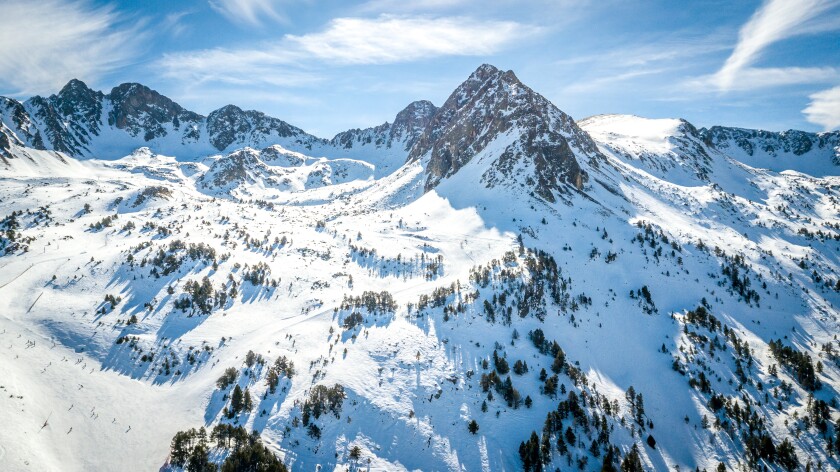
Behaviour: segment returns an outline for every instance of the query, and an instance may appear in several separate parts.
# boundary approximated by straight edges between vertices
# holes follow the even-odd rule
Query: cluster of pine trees
[[[184,286],[184,293],[188,296],[177,299],[173,304],[176,309],[186,310],[191,308],[197,309],[203,314],[209,314],[215,306],[223,307],[227,300],[227,293],[223,290],[215,291],[210,281],[209,277],[205,276],[200,283],[189,279]]]
[[[251,285],[256,286],[269,285],[276,288],[280,284],[280,279],[269,279],[271,271],[269,266],[264,262],[257,262],[259,263],[249,267],[247,264],[243,270],[243,280],[251,283]]]
[[[204,427],[177,432],[172,440],[170,450],[170,463],[189,472],[235,472],[248,471],[271,472],[286,472],[288,467],[263,444],[256,430],[249,434],[243,427],[220,424],[213,428],[209,438]],[[221,464],[214,463],[210,457],[225,457]],[[223,454],[211,454],[213,447]]]
[[[286,358],[286,356],[281,356],[276,359],[274,363],[267,373],[266,382],[268,386],[270,394],[274,394],[281,378],[282,375],[289,379],[293,377],[295,373],[294,363]]]
[[[27,252],[29,243],[36,239],[31,236],[23,236],[23,234],[17,231],[20,227],[19,217],[23,215],[23,211],[14,211],[0,221],[0,249],[2,249],[4,254],[9,254],[20,251]],[[42,207],[46,212],[50,212],[46,208]]]
[[[769,342],[769,347],[773,355],[780,364],[787,367],[792,370],[797,381],[804,389],[811,391],[815,391],[821,387],[820,381],[817,377],[814,365],[810,356],[800,352],[791,347],[783,345],[781,339]]]
[[[308,426],[312,417],[319,419],[321,415],[329,412],[335,415],[339,419],[344,399],[346,396],[343,385],[338,384],[328,387],[319,384],[312,388],[308,397],[304,402],[302,409],[302,420],[304,426]]]
[[[709,357],[716,358],[715,351],[730,351],[735,363],[735,374],[740,382],[739,391],[753,384],[758,392],[764,391],[764,406],[760,398],[754,400],[747,395],[728,397],[715,391],[709,378],[701,371],[690,378],[689,385],[710,396],[707,405],[714,414],[714,425],[704,416],[701,422],[702,427],[725,431],[729,437],[738,439],[742,445],[747,463],[751,468],[761,468],[771,464],[783,470],[794,470],[800,465],[793,444],[788,437],[778,441],[774,439],[769,430],[763,409],[774,406],[778,410],[782,410],[782,401],[771,401],[771,397],[789,400],[793,389],[791,385],[784,381],[772,390],[747,375],[753,367],[753,353],[748,343],[740,338],[735,331],[720,321],[702,305],[686,312],[684,331],[690,341],[702,351],[708,342]],[[771,352],[780,364],[789,367],[803,388],[812,391],[819,388],[819,383],[810,357],[782,344],[781,339],[769,342]],[[808,405],[808,415],[802,418],[805,428],[815,427],[826,442],[826,449],[830,451],[835,445],[829,431],[831,411],[829,404],[810,395]],[[709,336],[688,330],[689,325],[707,329]],[[776,365],[770,365],[769,372],[773,377],[777,376]],[[723,333],[724,343],[717,336],[718,331]],[[702,360],[697,362],[705,368],[709,369]]]
[[[592,303],[586,295],[572,300],[568,292],[571,285],[571,279],[563,278],[561,269],[551,255],[541,250],[531,250],[520,246],[519,255],[511,250],[504,254],[501,261],[495,259],[486,265],[473,267],[470,271],[470,281],[482,288],[486,288],[492,284],[494,289],[494,296],[483,305],[488,321],[495,322],[499,315],[505,324],[510,324],[513,312],[522,318],[532,316],[544,321],[547,314],[546,301],[550,300],[564,311],[570,308],[574,311],[578,309],[580,303]]]
[[[225,408],[223,412],[230,420],[243,412],[250,412],[253,408],[253,403],[249,388],[247,386],[244,390],[237,384],[234,388],[230,396],[230,406]]]
[[[160,248],[151,260],[143,259],[140,264],[142,268],[146,263],[150,263],[153,267],[150,274],[156,277],[169,275],[179,270],[186,258],[209,265],[217,266],[219,262],[216,251],[212,246],[202,243],[186,245],[182,240],[178,239],[170,242],[166,250]],[[225,254],[219,259],[222,261],[229,259],[229,254]],[[129,261],[133,261],[133,256]]]
[[[390,292],[386,291],[377,292],[371,291],[364,291],[361,296],[345,295],[340,305],[340,310],[346,310],[364,308],[370,313],[393,313],[398,307],[398,305]]]
[[[89,224],[89,229],[92,231],[100,231],[104,228],[113,226],[114,221],[118,219],[118,214],[113,214],[115,215],[110,215],[105,217],[101,220],[97,222]]]

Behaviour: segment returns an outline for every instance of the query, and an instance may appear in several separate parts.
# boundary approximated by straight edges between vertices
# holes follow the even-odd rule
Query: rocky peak
[[[771,156],[790,153],[797,156],[803,155],[814,149],[832,148],[840,145],[840,132],[815,133],[793,130],[778,132],[718,126],[713,126],[708,129],[704,128],[699,131],[709,145],[725,149],[733,145],[742,149],[747,155],[752,156],[757,152],[761,151]]]
[[[60,115],[71,118],[85,130],[95,135],[99,132],[102,104],[104,96],[101,92],[92,90],[83,82],[77,79],[72,79],[62,88],[58,94],[50,97],[50,101]]]
[[[210,113],[207,118],[207,126],[210,142],[215,148],[221,151],[233,144],[252,146],[261,146],[269,144],[280,138],[293,138],[297,140],[297,144],[304,146],[311,146],[313,142],[320,141],[316,138],[307,134],[302,130],[279,119],[268,116],[261,112],[253,110],[243,110],[233,105],[228,105]]]
[[[57,102],[64,104],[85,103],[89,102],[100,101],[104,96],[101,92],[92,90],[83,81],[76,79],[72,79],[62,88],[56,96]],[[71,115],[73,110],[67,110],[66,114]]]
[[[233,105],[227,105],[210,113],[207,118],[207,127],[211,144],[218,150],[223,150],[236,141],[237,137],[249,131],[251,126],[244,111],[238,107]]]
[[[198,122],[203,118],[199,115],[186,110],[172,100],[141,84],[135,83],[124,83],[112,89],[108,97],[113,104],[108,117],[109,125],[115,126],[119,129],[125,130],[134,137],[143,132],[146,141],[167,135],[166,125],[171,123],[174,129],[179,129],[183,121]]]
[[[329,141],[331,145],[345,149],[349,149],[355,146],[373,146],[377,148],[391,148],[399,145],[403,152],[408,152],[431,121],[437,111],[436,107],[430,102],[426,100],[419,100],[411,103],[397,114],[393,123],[386,122],[375,127],[363,129],[356,128],[339,133]]]
[[[392,125],[389,127],[389,135],[390,141],[405,141],[405,150],[409,151],[414,144],[431,121],[438,109],[430,101],[424,100],[413,102],[397,114]]]
[[[577,157],[595,158],[599,153],[593,140],[575,124],[573,119],[558,109],[546,99],[521,83],[512,71],[503,72],[493,66],[485,64],[476,69],[450,96],[437,112],[409,154],[409,161],[428,157],[426,191],[432,189],[443,179],[453,175],[477,155],[485,151],[492,142],[504,140],[505,145],[490,150],[492,161],[481,179],[487,186],[503,183],[524,172],[531,175],[521,176],[533,189],[536,194],[549,201],[554,201],[556,193],[566,193],[565,184],[581,190],[587,177],[577,161]]]
[[[5,126],[4,132],[10,135],[10,142],[16,142],[20,141],[24,144],[39,150],[45,149],[44,143],[40,133],[36,125],[32,120],[23,103],[16,100],[5,97],[0,97],[0,118]]]

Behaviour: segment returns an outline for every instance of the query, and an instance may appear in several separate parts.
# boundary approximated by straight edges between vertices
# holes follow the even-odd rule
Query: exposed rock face
[[[428,159],[426,187],[427,191],[438,185],[442,179],[452,176],[480,153],[489,151],[493,160],[481,178],[486,185],[493,186],[512,179],[523,179],[540,197],[554,202],[555,192],[564,193],[568,186],[581,190],[588,177],[580,166],[577,158],[595,159],[600,155],[593,140],[576,125],[573,119],[558,109],[546,99],[521,83],[512,71],[503,72],[490,65],[482,65],[454,91],[433,118],[409,153],[408,160]]]
[[[291,191],[308,189],[372,178],[374,169],[369,163],[350,159],[341,159],[311,158],[276,145],[260,150],[247,147],[217,158],[209,168],[197,180],[199,188],[214,195],[238,196],[251,195],[254,189],[261,191],[268,189]]]
[[[801,156],[814,150],[837,150],[837,158],[836,163],[840,165],[840,136],[840,131],[835,131],[818,134],[794,130],[782,132],[775,132],[718,126],[714,126],[708,129],[703,128],[699,131],[707,143],[720,149],[725,149],[736,146],[742,149],[747,155],[752,156],[759,152],[763,152],[773,157],[789,153],[797,156]]]
[[[389,131],[389,136],[392,142],[404,142],[406,151],[410,150],[430,123],[438,110],[431,102],[423,100],[413,102],[400,112],[397,115]]]
[[[261,112],[252,110],[244,111],[233,105],[228,105],[208,114],[207,120],[207,129],[211,144],[220,151],[228,148],[231,144],[244,145],[260,145],[270,136],[274,136],[286,138],[300,138],[299,143],[305,147],[311,147],[312,143],[322,141],[308,135],[302,130],[276,118],[270,117]]]
[[[42,150],[45,149],[42,137],[36,126],[32,121],[23,104],[16,100],[4,97],[0,97],[0,119],[6,127],[3,132],[9,134],[15,134],[14,137],[9,136],[9,141],[21,141],[36,149]]]
[[[256,111],[244,111],[231,104],[213,112],[207,117],[185,109],[175,102],[142,84],[126,83],[113,88],[109,94],[91,90],[81,81],[73,79],[59,93],[48,97],[35,96],[23,103],[0,96],[0,119],[6,126],[7,141],[12,133],[26,146],[41,149],[50,149],[63,152],[75,157],[90,157],[111,158],[124,156],[125,146],[116,146],[120,151],[113,151],[114,139],[140,147],[153,140],[156,151],[180,155],[185,146],[190,146],[190,152],[205,153],[224,150],[230,146],[268,145],[284,138],[286,143],[293,143],[310,150],[313,145],[326,145],[327,141],[314,137],[283,121]],[[115,132],[106,141],[105,148],[99,146],[101,132],[107,128]],[[125,133],[125,138],[119,138],[119,132]]]
[[[149,200],[156,199],[162,199],[169,200],[172,196],[172,192],[168,187],[160,186],[153,186],[149,187],[146,187],[138,193],[132,205],[134,208]]]
[[[2,124],[0,122],[0,156],[5,157],[11,157],[11,154],[9,153],[10,147],[9,133],[7,132],[7,128]]]
[[[100,128],[99,120],[102,112],[103,94],[90,88],[80,80],[73,79],[55,96],[50,97],[51,104],[59,115],[66,118],[70,118],[69,124],[81,133],[98,135]]]
[[[135,83],[125,83],[113,88],[111,92],[107,97],[111,103],[111,108],[108,114],[108,124],[122,130],[126,131],[132,136],[142,135],[145,142],[167,135],[169,124],[172,129],[178,131],[184,126],[192,126],[183,137],[191,139],[198,139],[198,134],[193,132],[203,119],[201,115],[186,110],[168,98],[143,85]]]
[[[376,127],[363,129],[353,129],[338,134],[330,141],[331,145],[341,148],[348,149],[353,147],[370,145],[380,148],[400,147],[403,151],[408,152],[429,124],[437,109],[430,101],[414,101],[397,114],[393,123],[385,123]]]
[[[261,179],[273,177],[273,173],[262,161],[259,157],[259,152],[252,149],[242,149],[217,160],[199,180],[200,184],[205,187],[216,188],[225,188],[244,183],[251,184]]]
[[[225,149],[231,144],[236,141],[237,137],[246,133],[250,130],[251,125],[248,121],[243,110],[233,105],[228,105],[209,113],[207,121],[207,125],[210,141],[217,150]]]

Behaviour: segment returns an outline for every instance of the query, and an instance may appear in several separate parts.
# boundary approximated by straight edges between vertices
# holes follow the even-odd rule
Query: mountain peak
[[[142,84],[136,83],[123,83],[113,88],[107,97],[111,100],[113,106],[109,113],[108,120],[109,124],[128,131],[133,136],[138,136],[141,132],[146,141],[167,135],[166,125],[171,123],[174,129],[179,129],[182,121],[199,121],[202,117],[195,113],[187,111],[169,98]]]
[[[490,64],[485,63],[481,65],[469,76],[468,81],[472,80],[485,81],[494,76],[501,74],[501,71],[496,67]]]
[[[78,79],[74,78],[69,81],[60,91],[58,95],[64,95],[70,93],[89,92],[93,92],[84,82]]]
[[[412,147],[422,133],[431,122],[435,114],[439,110],[430,101],[424,100],[413,102],[397,114],[389,132],[391,140],[405,140],[406,144],[406,152]]]
[[[477,156],[489,165],[483,170],[482,180],[488,187],[500,184],[510,184],[513,180],[524,179],[536,194],[548,201],[554,201],[555,194],[566,192],[565,186],[569,185],[580,190],[588,178],[575,157],[593,157],[598,155],[597,146],[574,122],[570,117],[558,109],[546,99],[521,83],[512,71],[503,72],[491,65],[485,64],[477,69],[455,90],[437,112],[431,122],[409,154],[409,160],[428,159],[426,167],[427,179],[425,186],[427,191],[435,187],[444,179],[452,176]],[[520,176],[522,169],[528,169],[529,176]]]
[[[98,125],[104,96],[101,92],[92,90],[85,83],[78,79],[72,79],[60,90],[58,94],[49,98],[52,104],[63,117],[77,116],[94,134],[98,133]]]
[[[241,108],[237,106],[232,104],[228,104],[212,112],[208,116],[216,114],[220,114],[224,115],[231,114],[242,114],[245,112]]]
[[[408,105],[401,111],[397,115],[395,122],[402,116],[411,115],[428,115],[433,114],[437,107],[431,102],[427,100],[420,100],[412,102]]]

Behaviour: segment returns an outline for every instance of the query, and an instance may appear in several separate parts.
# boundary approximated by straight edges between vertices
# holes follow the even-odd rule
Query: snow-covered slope
[[[382,168],[378,175],[385,175],[403,163],[417,128],[424,125],[424,117],[435,110],[430,102],[417,102],[399,114],[393,125],[386,124],[371,130],[356,130],[340,134],[331,141],[315,137],[283,121],[253,110],[245,111],[234,105],[227,105],[204,116],[185,109],[170,99],[141,84],[127,83],[115,87],[107,94],[91,90],[83,82],[73,79],[57,94],[46,97],[37,96],[23,102],[0,96],[0,150],[8,149],[8,142],[15,142],[37,149],[58,151],[77,158],[118,159],[144,146],[156,153],[178,156],[182,160],[200,158],[220,152],[230,152],[246,147],[261,148],[277,144],[291,150],[317,155],[362,158]]]
[[[231,151],[198,159],[145,147],[107,160],[79,160],[62,152],[37,150],[17,133],[0,162],[0,417],[0,462],[5,470],[179,469],[183,444],[190,442],[186,456],[205,457],[198,427],[206,427],[208,459],[220,464],[232,453],[223,436],[229,425],[252,431],[293,470],[602,470],[605,464],[626,470],[668,470],[835,469],[838,463],[840,288],[840,180],[825,163],[816,174],[743,163],[735,152],[683,120],[654,120],[609,114],[576,122],[508,73],[483,65],[439,108],[421,106],[400,133],[392,125],[347,134],[350,152],[332,155],[282,146],[248,147],[234,139]],[[405,163],[379,176],[374,164],[344,157],[372,145]]]
[[[348,159],[316,159],[285,150],[277,144],[261,151],[248,148],[236,151],[226,156],[216,157],[210,167],[196,182],[199,189],[226,194],[236,194],[240,197],[246,195],[260,197],[275,196],[265,192],[271,189],[283,191],[297,191],[357,181],[365,181],[373,178],[374,166],[366,162]]]
[[[793,130],[782,132],[773,132],[727,127],[715,126],[708,129],[703,129],[699,132],[708,143],[743,163],[759,168],[765,168],[778,172],[785,170],[791,170],[817,176],[837,175],[840,170],[840,131],[836,131],[816,134]]]

